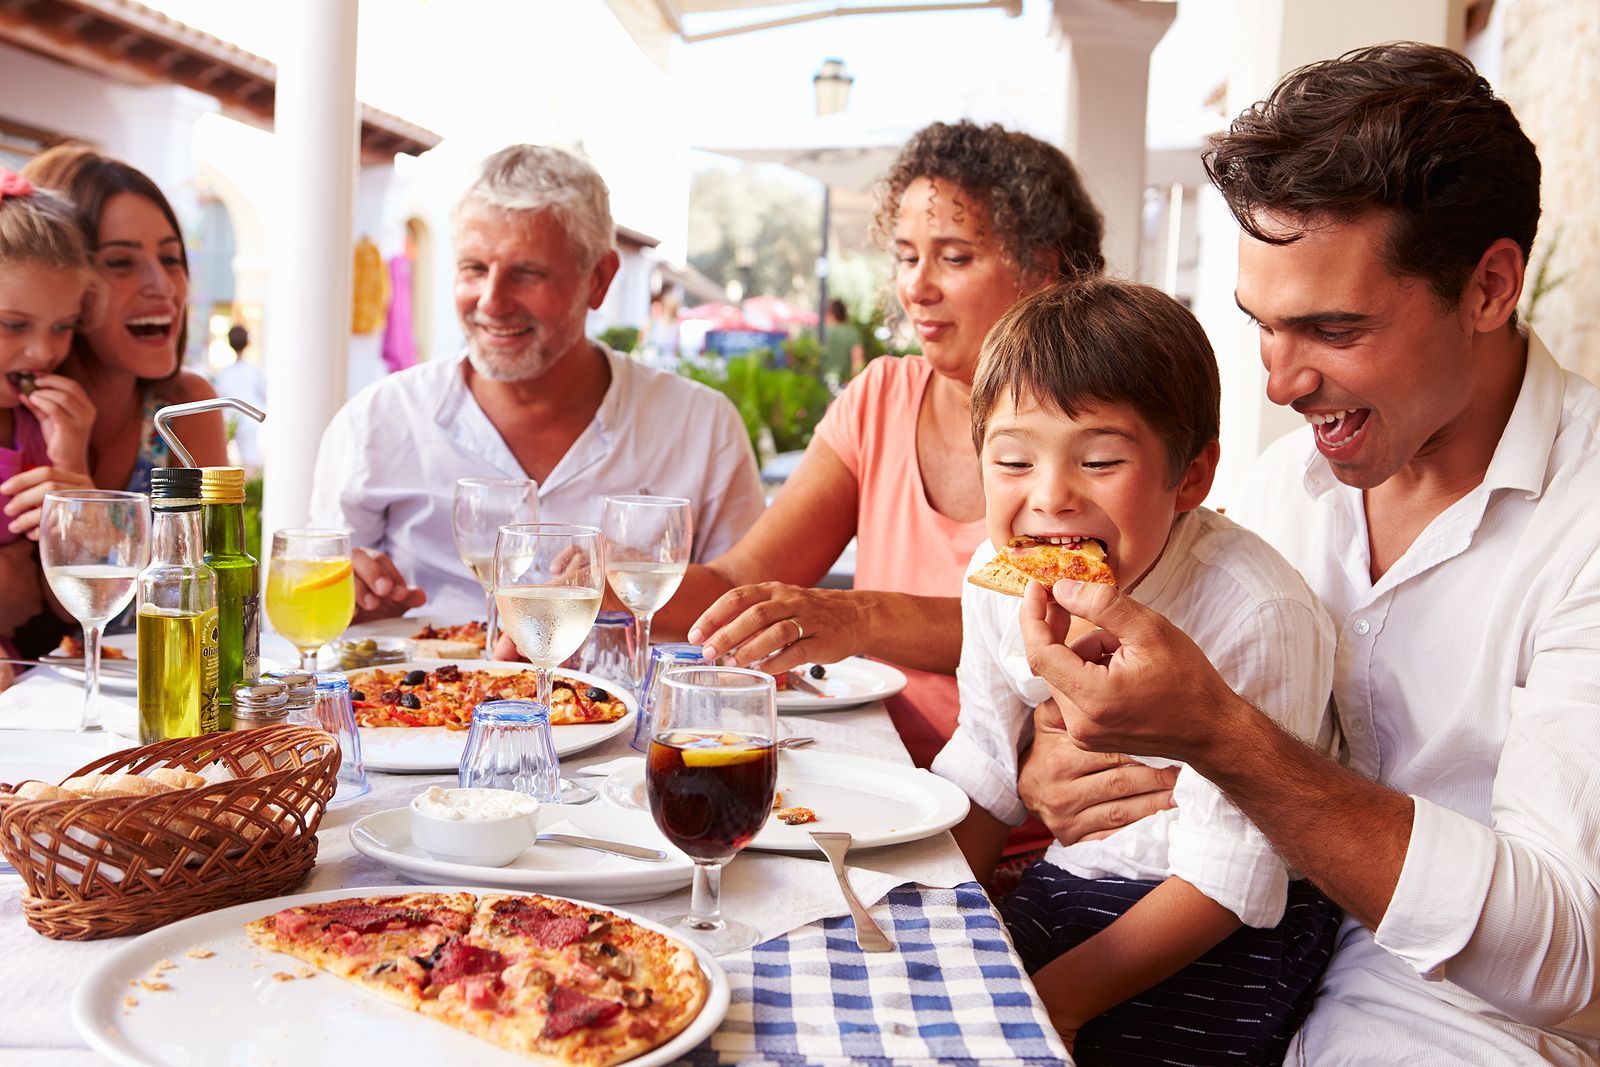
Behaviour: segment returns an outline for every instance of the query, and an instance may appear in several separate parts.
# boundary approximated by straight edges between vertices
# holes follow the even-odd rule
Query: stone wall
[[[1539,268],[1549,260],[1545,275],[1555,284],[1539,297],[1530,320],[1562,364],[1600,382],[1600,0],[1500,0],[1505,3],[1504,56],[1497,89],[1512,106],[1539,152],[1543,170],[1542,195],[1543,213],[1524,298],[1525,309]]]

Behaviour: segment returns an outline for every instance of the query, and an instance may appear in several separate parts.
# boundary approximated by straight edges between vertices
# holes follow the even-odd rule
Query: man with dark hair
[[[1022,614],[1031,667],[1048,681],[1062,715],[1043,714],[1021,794],[1062,835],[1097,829],[1076,816],[1108,792],[1148,792],[1151,780],[1109,783],[1074,748],[1181,759],[1211,781],[1349,915],[1314,1009],[1288,1056],[1288,1063],[1600,1063],[1600,792],[1588,785],[1600,760],[1600,532],[1591,515],[1600,491],[1600,389],[1560,368],[1536,336],[1517,327],[1515,313],[1539,216],[1539,160],[1511,111],[1462,57],[1437,47],[1394,43],[1296,70],[1215,143],[1206,164],[1242,226],[1237,302],[1258,325],[1269,398],[1303,413],[1310,428],[1270,447],[1229,516],[1257,530],[1295,564],[1332,614],[1339,635],[1333,696],[1345,738],[1345,766],[1320,756],[1231,691],[1193,643],[1169,622],[1110,587],[1058,583],[1059,604],[1104,629],[1070,646],[1050,645],[1045,590],[1031,589]]]

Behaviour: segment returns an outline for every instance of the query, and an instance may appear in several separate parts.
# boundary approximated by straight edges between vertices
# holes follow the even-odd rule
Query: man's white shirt
[[[1197,642],[1233,688],[1296,735],[1328,748],[1332,733],[1328,704],[1334,645],[1331,624],[1300,576],[1260,538],[1217,514],[1203,509],[1180,516],[1156,565],[1129,593],[1135,600],[1166,616]],[[1183,765],[1173,791],[1176,808],[1148,816],[1103,839],[1051,846],[1044,859],[1078,876],[1161,880],[1177,874],[1251,926],[1272,927],[1282,919],[1289,874],[1268,841],[1210,782]],[[962,590],[963,645],[958,674],[961,721],[930,769],[963,788],[975,803],[1006,823],[1019,824],[1026,814],[1017,792],[1018,750],[1030,734],[1032,709],[1049,697],[1047,686],[1028,669],[1020,629],[1020,599],[965,583]],[[968,575],[986,565],[996,552],[986,540],[975,550]],[[1155,766],[1172,766],[1171,760],[1141,760]]]
[[[1259,532],[1297,566],[1332,615],[1338,635],[1334,698],[1352,767],[1414,797],[1414,824],[1398,886],[1376,934],[1350,919],[1289,1063],[1600,1064],[1600,1019],[1564,1023],[1600,993],[1600,426],[1600,389],[1560,368],[1536,337],[1530,337],[1527,368],[1516,405],[1481,485],[1440,514],[1378,582],[1372,583],[1363,494],[1338,482],[1305,431],[1278,442],[1263,455],[1231,517]]]
[[[464,477],[528,477],[471,393],[462,374],[465,354],[403,370],[369,386],[337,413],[324,435],[317,458],[310,511],[313,525],[350,528],[354,544],[385,551],[408,581],[428,592],[427,614],[463,621],[483,615],[484,594],[455,552],[451,514],[456,479]],[[611,381],[594,419],[538,488],[539,520],[600,525],[606,495],[647,494],[685,497],[693,502],[694,562],[705,562],[727,551],[754,523],[766,506],[754,457],[739,413],[725,397],[699,383],[637,363],[596,343],[610,363]]]

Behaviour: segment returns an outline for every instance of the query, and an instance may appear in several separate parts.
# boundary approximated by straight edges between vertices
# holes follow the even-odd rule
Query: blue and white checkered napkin
[[[890,891],[887,901],[891,929],[896,951],[869,955],[856,946],[849,917],[827,918],[723,960],[733,988],[729,1015],[714,1036],[682,1062],[698,1065],[759,1064],[876,1065],[944,1064],[995,1067],[1071,1064],[1006,936],[1000,919],[977,883],[968,882],[951,890],[906,886]]]

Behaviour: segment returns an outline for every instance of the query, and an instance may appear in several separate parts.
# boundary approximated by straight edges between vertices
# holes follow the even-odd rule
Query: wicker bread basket
[[[262,729],[171,740],[106,755],[76,773],[135,773],[167,766],[196,771],[220,763],[234,779],[145,797],[115,796],[53,800],[16,799],[13,784],[0,784],[0,851],[24,879],[24,916],[33,929],[54,939],[88,940],[136,934],[196,914],[247,901],[286,894],[302,882],[316,862],[318,825],[335,788],[340,755],[337,739],[322,730],[304,726],[275,726]]]

